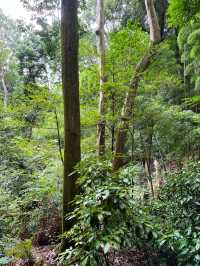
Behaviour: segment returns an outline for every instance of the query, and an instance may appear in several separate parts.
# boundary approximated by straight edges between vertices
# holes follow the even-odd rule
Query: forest
[[[0,5],[0,265],[13,266],[194,266],[200,266],[200,0],[19,0],[30,16],[29,20],[20,18],[14,19],[5,14]]]

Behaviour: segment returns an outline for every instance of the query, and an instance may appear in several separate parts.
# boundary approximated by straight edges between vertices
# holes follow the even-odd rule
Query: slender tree
[[[105,34],[104,25],[105,21],[104,14],[104,0],[97,0],[96,11],[96,18],[97,28],[96,32],[97,40],[97,45],[99,61],[99,69],[100,83],[99,104],[99,116],[100,118],[97,125],[97,152],[99,156],[104,155],[105,151],[105,133],[106,123],[105,119],[106,107],[106,98],[104,90],[104,82],[105,84],[107,78],[105,72]]]
[[[2,84],[4,93],[4,108],[7,108],[8,102],[8,89],[5,82],[4,76],[2,73],[1,80]]]
[[[125,146],[128,134],[129,123],[132,118],[134,114],[134,108],[138,87],[144,71],[148,69],[156,53],[155,45],[161,41],[161,33],[157,15],[155,9],[154,0],[145,0],[146,12],[147,12],[148,22],[150,30],[150,45],[148,50],[142,59],[137,65],[132,79],[130,83],[128,92],[127,92],[122,112],[121,116],[121,120],[117,131],[115,153],[113,163],[113,169],[116,170],[120,168],[124,164],[125,152]]]
[[[78,55],[79,42],[78,25],[78,0],[62,0],[61,15],[61,29],[62,37],[61,35],[62,49],[62,83],[63,87],[64,109],[64,127],[65,139],[64,156],[64,160],[63,205],[63,231],[69,230],[73,224],[65,219],[66,214],[71,211],[71,206],[70,204],[77,192],[76,186],[75,184],[77,176],[74,172],[74,167],[80,160],[80,115],[79,92],[79,78]]]

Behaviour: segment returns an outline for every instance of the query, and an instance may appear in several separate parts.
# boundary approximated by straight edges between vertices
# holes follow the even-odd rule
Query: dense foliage
[[[69,207],[70,213],[65,214],[66,221],[72,226],[66,233],[62,231],[63,166],[65,162],[64,123],[61,68],[62,66],[60,22],[60,1],[21,0],[21,4],[32,14],[32,21],[13,20],[0,11],[0,182],[0,265],[22,261],[26,263],[35,263],[35,249],[42,246],[54,248],[56,254],[55,265],[71,265],[89,266],[120,265],[119,252],[133,250],[141,259],[138,265],[191,265],[200,266],[200,96],[200,0],[154,0],[162,39],[155,45],[149,42],[150,31],[144,1],[132,0],[104,0],[104,12],[105,58],[101,63],[97,40],[99,32],[95,32],[96,0],[80,0],[79,15],[79,76],[81,123],[81,144],[82,160],[69,176],[78,175],[76,194]],[[126,135],[124,148],[123,167],[113,172],[112,163],[115,152],[118,131],[122,122],[126,124],[124,131]],[[99,121],[105,123],[105,154],[99,158],[96,154],[97,144],[96,127]],[[133,81],[135,81],[134,102],[126,117],[124,112]],[[138,66],[149,53],[153,53],[149,65],[139,73]],[[100,89],[105,99],[103,116],[100,111],[101,105]],[[100,68],[103,61],[105,76],[102,84]],[[62,249],[63,243],[67,243],[67,248]]]
[[[200,259],[199,255],[200,249],[199,223],[200,223],[199,209],[200,201],[199,193],[200,181],[200,172],[199,163],[193,163],[195,164],[190,164],[179,172],[176,172],[169,175],[167,179],[166,184],[161,191],[157,205],[162,224],[164,225],[163,235],[159,241],[161,248],[170,248],[177,256],[179,265],[199,265]]]

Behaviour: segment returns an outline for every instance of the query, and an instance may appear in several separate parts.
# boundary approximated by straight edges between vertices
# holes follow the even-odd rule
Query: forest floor
[[[32,251],[33,259],[34,260],[18,260],[17,262],[8,264],[8,266],[46,266],[56,266],[58,265],[56,261],[56,254],[52,246],[40,246],[38,247],[34,247]]]
[[[42,246],[40,247],[34,247],[33,251],[33,255],[35,259],[38,263],[38,266],[56,266],[57,264],[57,263],[55,259],[56,258],[56,254],[54,250],[51,246]]]
[[[144,253],[136,249],[132,249],[128,250],[122,250],[116,253],[111,253],[109,259],[109,261],[110,265],[115,266],[142,266],[144,263],[144,257],[145,257]]]
[[[144,253],[139,251],[135,249],[130,249],[132,250],[123,250],[119,252],[115,253],[114,252],[110,253],[109,260],[109,264],[113,266],[139,266],[143,265],[144,261]],[[37,258],[37,261],[40,261],[44,263],[40,265],[47,266],[56,266],[57,264],[55,260],[55,253],[52,249],[52,248],[48,246],[43,246],[45,247],[41,247],[35,248],[34,253],[35,258]],[[77,265],[72,265],[75,266],[79,266]]]
[[[136,249],[132,249],[128,250],[122,250],[118,252],[111,252],[108,257],[109,263],[110,266],[141,266],[144,264],[144,260],[145,256],[143,251],[139,251]],[[35,263],[32,265],[41,266],[57,266],[58,264],[56,260],[56,253],[53,248],[52,246],[42,246],[40,247],[34,247],[33,250],[33,255]],[[32,264],[30,264],[24,260],[20,260],[14,264],[10,264],[13,266],[28,266]],[[78,264],[74,265],[70,265],[73,266],[78,266]]]

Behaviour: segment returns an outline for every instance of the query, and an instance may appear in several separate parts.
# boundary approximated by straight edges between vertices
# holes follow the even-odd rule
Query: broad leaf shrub
[[[74,203],[75,209],[67,218],[68,220],[75,219],[76,223],[70,231],[63,235],[70,242],[74,242],[74,247],[66,250],[65,252],[60,255],[60,261],[62,265],[70,265],[70,264],[78,261],[82,265],[108,265],[108,253],[112,250],[118,250],[124,247],[130,247],[134,245],[135,239],[135,232],[134,230],[136,222],[134,219],[134,210],[140,201],[140,195],[135,187],[136,176],[139,176],[140,167],[132,167],[128,172],[132,174],[128,174],[125,170],[120,174],[113,175],[110,162],[106,161],[98,161],[95,159],[89,158],[82,161],[78,168],[80,172],[80,177],[78,181],[78,184],[81,190],[79,196],[77,196]],[[138,195],[137,199],[132,198],[134,193]]]
[[[76,223],[72,229],[63,236],[73,243],[73,248],[68,249],[60,255],[60,260],[63,265],[69,265],[75,262],[79,262],[81,266],[86,265],[109,265],[108,256],[110,251],[133,247],[143,250],[145,254],[147,265],[192,265],[196,266],[200,265],[200,163],[191,163],[178,172],[171,173],[166,178],[166,183],[159,193],[158,199],[142,199],[145,191],[140,181],[142,172],[140,168],[133,166],[129,166],[113,176],[111,165],[108,161],[97,161],[94,159],[88,158],[79,165],[80,177],[78,181],[81,190],[74,202],[75,210],[67,219],[75,219]]]
[[[157,240],[158,247],[163,254],[169,252],[173,253],[177,260],[177,265],[200,265],[200,162],[192,163],[182,169],[180,172],[172,173],[168,176],[165,186],[161,189],[159,199],[154,204],[154,213],[159,218],[161,223],[160,228],[160,234]]]

